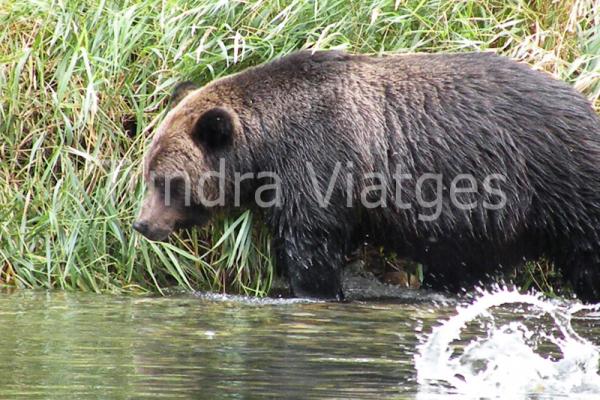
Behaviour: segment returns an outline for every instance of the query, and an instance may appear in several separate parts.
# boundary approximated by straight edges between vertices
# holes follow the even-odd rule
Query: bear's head
[[[223,183],[230,180],[228,176],[221,176],[233,168],[237,158],[234,145],[239,139],[241,129],[237,114],[233,109],[219,100],[222,96],[210,87],[199,89],[188,82],[177,86],[172,97],[172,107],[156,131],[144,161],[144,179],[147,191],[138,218],[133,224],[133,228],[151,240],[164,240],[173,230],[206,224],[210,216],[225,206],[223,198],[225,188]]]

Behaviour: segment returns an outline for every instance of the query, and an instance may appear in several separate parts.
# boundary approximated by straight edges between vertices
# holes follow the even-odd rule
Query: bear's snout
[[[166,230],[162,229],[153,229],[147,221],[141,221],[139,220],[134,222],[132,226],[134,230],[135,230],[150,240],[159,241],[165,240],[168,236],[170,232]]]
[[[142,221],[135,221],[132,226],[134,227],[132,228],[142,234],[145,234],[148,230],[148,225],[146,222]]]

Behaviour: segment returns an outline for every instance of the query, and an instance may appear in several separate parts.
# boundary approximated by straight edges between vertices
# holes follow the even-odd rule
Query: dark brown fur
[[[301,52],[211,83],[187,95],[167,116],[155,136],[146,160],[146,170],[166,177],[184,174],[193,180],[205,172],[218,169],[219,159],[226,159],[228,182],[225,192],[230,196],[233,172],[275,171],[282,180],[282,206],[262,210],[273,234],[278,266],[284,269],[297,296],[342,297],[338,275],[346,252],[365,239],[426,265],[426,284],[455,289],[542,255],[555,262],[584,300],[600,299],[600,120],[584,97],[564,83],[508,59],[487,53],[371,57],[350,55],[340,52]],[[494,202],[494,196],[482,190],[469,196],[479,205],[469,212],[445,205],[439,218],[430,222],[419,220],[418,215],[429,212],[418,205],[412,186],[403,189],[403,200],[413,206],[409,211],[392,206],[396,166],[416,177],[426,173],[442,173],[445,188],[442,196],[447,200],[450,181],[458,174],[471,173],[480,184],[489,174],[503,174],[507,181],[497,187],[506,194],[507,205],[498,211],[481,208],[482,201]],[[311,161],[325,189],[337,162],[353,164],[352,171],[341,169],[341,178],[348,172],[357,178],[351,196],[357,199],[368,180],[361,178],[371,171],[384,173],[389,207],[367,209],[354,200],[354,207],[346,207],[346,189],[342,178],[336,181],[329,208],[319,208],[305,162]],[[198,119],[216,107],[226,110],[231,123],[230,144],[215,149],[198,140]],[[244,185],[243,207],[253,207],[252,195],[261,182],[254,180]],[[180,221],[165,221],[155,218],[163,233],[189,217],[189,211],[181,211]],[[217,210],[202,208],[194,192],[195,213],[212,214]],[[158,213],[144,206],[141,221],[148,221]],[[231,210],[231,198],[226,198],[226,206],[217,209]],[[425,185],[424,192],[431,194],[436,188]],[[217,193],[216,181],[211,181],[211,192]],[[152,225],[145,230],[152,237]]]

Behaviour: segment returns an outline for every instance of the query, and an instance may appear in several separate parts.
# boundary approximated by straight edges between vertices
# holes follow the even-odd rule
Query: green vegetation
[[[353,52],[382,53],[494,50],[548,71],[579,88],[600,108],[600,7],[596,0],[460,0],[349,1],[345,0],[183,1],[0,0],[0,282],[5,285],[102,291],[153,291],[176,285],[186,289],[206,289],[263,295],[271,285],[272,267],[267,235],[259,228],[252,228],[252,217],[248,212],[165,244],[152,243],[133,233],[130,227],[144,190],[140,181],[141,159],[150,134],[163,115],[169,90],[178,79],[192,79],[202,83],[302,48],[343,48]]]

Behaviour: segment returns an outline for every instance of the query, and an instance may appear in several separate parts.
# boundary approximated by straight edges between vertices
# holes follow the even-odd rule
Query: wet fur
[[[339,275],[347,252],[366,240],[426,265],[426,283],[431,287],[455,289],[543,256],[556,263],[583,300],[600,300],[600,120],[586,99],[568,85],[514,61],[488,53],[371,57],[350,55],[340,52],[300,52],[212,83],[189,94],[181,103],[192,116],[178,131],[189,130],[198,114],[213,107],[224,107],[236,115],[238,125],[231,147],[214,152],[193,150],[204,158],[201,164],[182,149],[191,142],[178,139],[174,130],[156,141],[171,149],[172,168],[217,168],[219,157],[224,157],[234,169],[243,172],[275,171],[282,179],[282,207],[261,210],[273,234],[278,266],[286,273],[296,296],[342,298]],[[427,172],[444,174],[444,210],[434,222],[418,221],[418,214],[426,214],[409,188],[403,192],[403,200],[412,204],[410,211],[392,208],[395,165],[416,177]],[[496,201],[482,190],[472,198],[480,205],[470,212],[449,206],[447,188],[458,173],[471,173],[480,184],[488,174],[504,174],[508,180],[499,187],[508,195],[505,208],[494,211],[481,208],[482,200]],[[325,189],[337,162],[354,164],[354,207],[346,208],[345,168],[341,171],[328,208],[319,208],[305,162],[311,161]],[[387,208],[366,209],[360,205],[359,194],[367,182],[357,179],[374,170],[385,174],[390,196]],[[260,182],[254,181],[245,186],[245,206],[252,207],[252,194]]]

